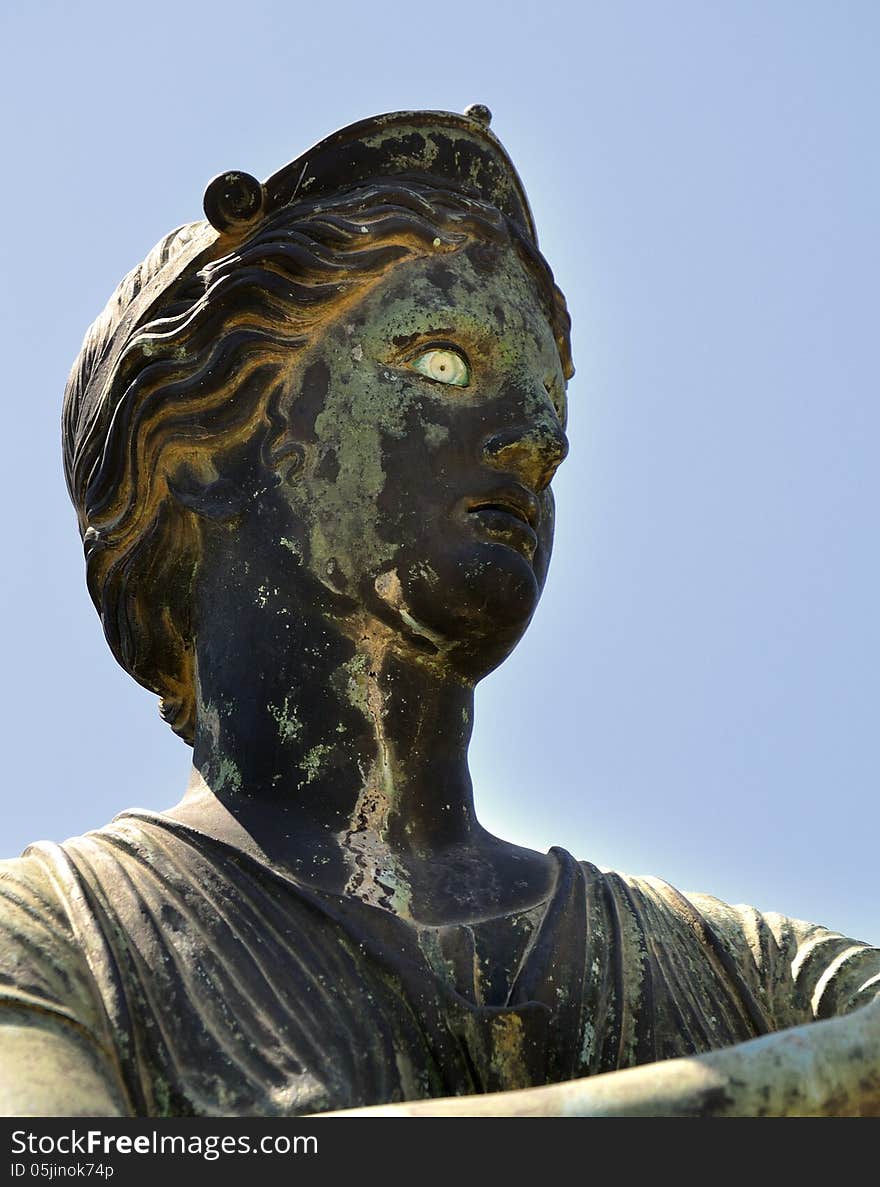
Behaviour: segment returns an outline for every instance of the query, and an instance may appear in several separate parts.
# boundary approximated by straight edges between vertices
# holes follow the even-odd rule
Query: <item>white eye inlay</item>
[[[446,349],[431,349],[411,361],[411,366],[422,374],[437,382],[463,387],[469,385],[470,373],[468,365],[461,355],[454,351]]]

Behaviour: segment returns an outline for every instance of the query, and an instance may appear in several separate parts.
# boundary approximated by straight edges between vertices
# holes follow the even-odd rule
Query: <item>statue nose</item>
[[[484,460],[495,469],[513,473],[530,488],[537,493],[549,485],[557,469],[568,453],[569,445],[568,439],[557,419],[547,417],[531,424],[506,427],[492,434],[484,441],[482,449]]]

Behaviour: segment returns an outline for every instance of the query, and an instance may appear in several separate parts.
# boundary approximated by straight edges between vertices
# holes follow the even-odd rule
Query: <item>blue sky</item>
[[[878,400],[878,6],[872,3],[767,2],[447,3],[436,6],[155,1],[148,6],[96,3],[6,4],[0,19],[3,46],[2,322],[6,362],[2,502],[7,522],[0,615],[5,853],[98,826],[126,806],[164,807],[180,798],[190,753],[159,721],[153,698],[114,665],[84,587],[80,544],[61,475],[58,423],[64,381],[85,330],[121,276],[171,227],[199,216],[204,182],[227,167],[265,176],[334,128],[379,111],[486,103],[529,191],[544,249],[571,304],[577,374],[570,387],[572,453],[555,481],[559,511],[556,553],[544,601],[520,650],[480,688],[472,761],[479,811],[492,829],[540,849],[556,843],[591,861],[816,921],[880,942],[877,890],[878,777]]]

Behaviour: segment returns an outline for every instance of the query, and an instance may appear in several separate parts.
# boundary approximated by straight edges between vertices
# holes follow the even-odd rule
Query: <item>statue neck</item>
[[[429,858],[445,848],[471,844],[482,831],[475,817],[467,757],[473,715],[473,687],[443,667],[440,660],[413,651],[390,627],[364,614],[337,616],[314,608],[315,599],[283,597],[269,584],[239,588],[229,575],[202,604],[196,653],[197,705],[193,777],[186,797],[174,816],[254,851],[322,886],[369,897],[396,892],[394,865]]]

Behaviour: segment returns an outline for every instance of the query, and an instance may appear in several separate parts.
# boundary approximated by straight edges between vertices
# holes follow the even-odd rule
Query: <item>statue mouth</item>
[[[523,488],[495,492],[485,497],[468,501],[467,514],[474,517],[484,531],[523,552],[532,560],[538,545],[537,529],[539,518],[539,505],[536,497]]]

